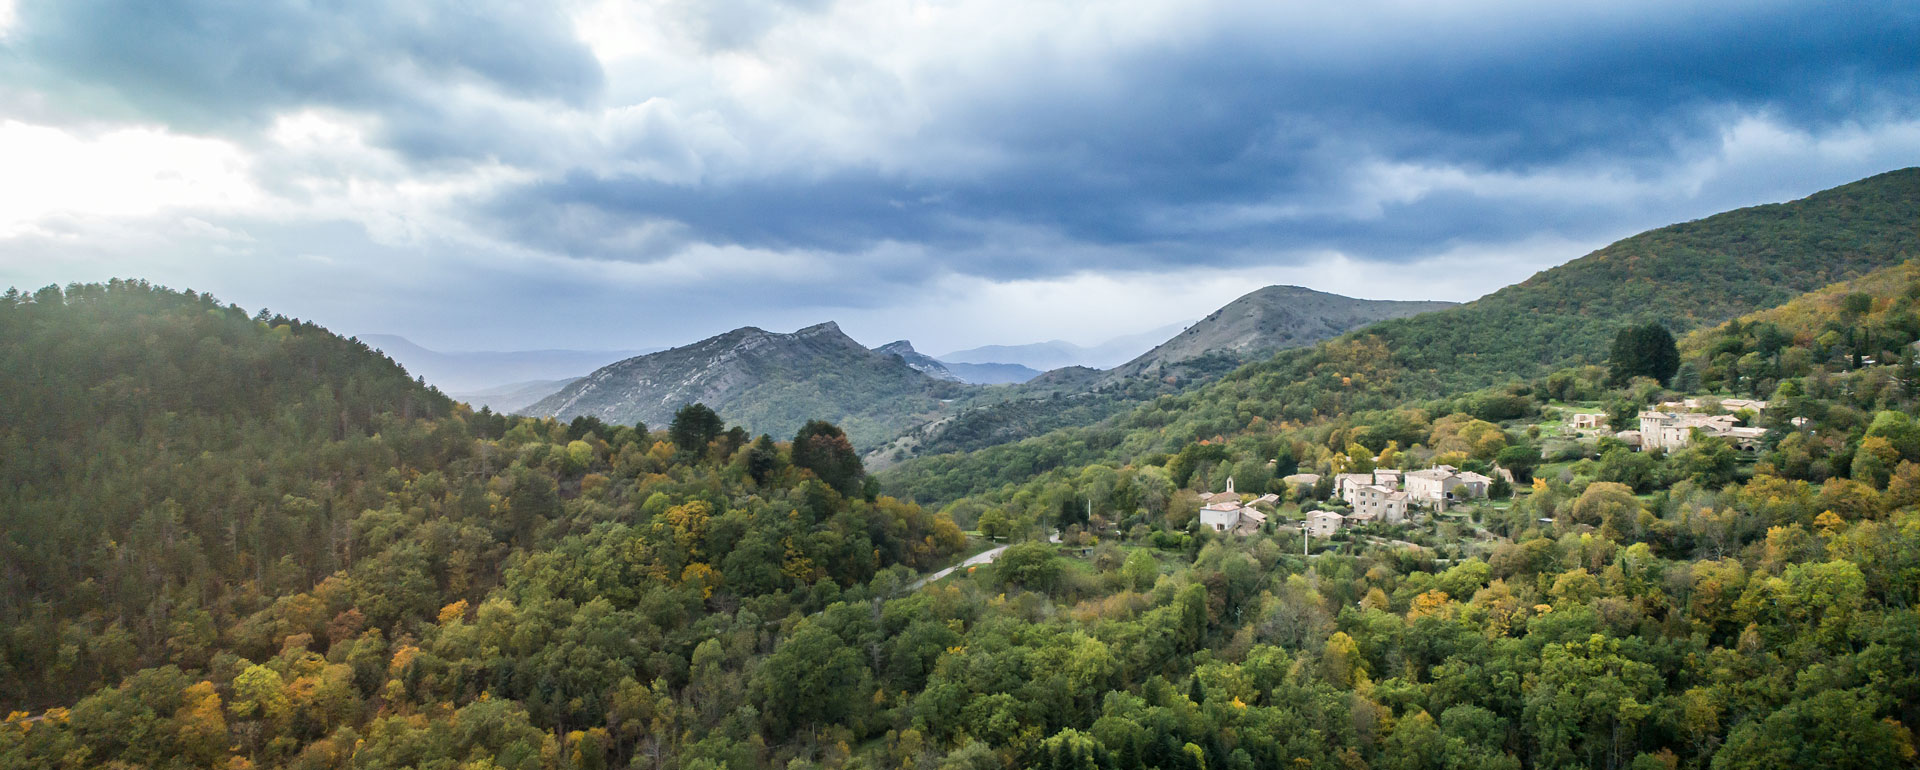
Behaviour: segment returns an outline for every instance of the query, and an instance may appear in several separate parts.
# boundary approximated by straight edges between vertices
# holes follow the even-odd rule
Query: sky
[[[783,332],[829,319],[869,346],[908,337],[924,352],[1061,338],[1086,344],[1201,316],[1256,287],[1280,282],[1366,298],[1470,300],[1635,232],[1746,205],[1782,201],[1920,161],[1920,2],[1499,2],[1151,0],[706,0],[507,2],[492,0],[0,0],[0,286],[137,278],[316,321],[344,334],[393,333],[439,350],[609,349],[681,344],[746,324]]]

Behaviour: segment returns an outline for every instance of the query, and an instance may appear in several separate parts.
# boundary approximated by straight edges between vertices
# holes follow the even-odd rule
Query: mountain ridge
[[[943,362],[985,364],[995,363],[1016,364],[1041,372],[1072,366],[1108,369],[1126,362],[1177,334],[1190,323],[1184,321],[1143,331],[1117,336],[1093,345],[1082,345],[1058,339],[1015,345],[988,345],[951,352],[934,357]]]
[[[936,378],[913,367],[902,356],[871,350],[846,335],[835,322],[829,321],[781,334],[749,325],[686,345],[609,364],[522,410],[523,414],[567,419],[585,414],[608,422],[665,424],[682,405],[701,402],[751,431],[787,436],[809,419],[826,419],[842,425],[856,444],[881,440],[941,408],[942,400],[958,397],[966,386],[955,379]]]
[[[1060,428],[1096,423],[1145,400],[1174,393],[1217,378],[1265,353],[1313,343],[1371,323],[1455,306],[1450,302],[1358,299],[1296,286],[1265,286],[1247,292],[1144,353],[1113,369],[1068,366],[1052,369],[1029,380],[1004,397],[967,405],[948,417],[918,426],[870,452],[867,459],[880,469],[914,456],[974,450],[1019,440]]]
[[[1164,343],[1112,370],[1111,377],[1153,376],[1180,363],[1215,355],[1245,358],[1272,351],[1309,344],[1338,335],[1367,324],[1452,307],[1459,303],[1439,301],[1372,300],[1348,297],[1295,285],[1268,285],[1241,296],[1188,327]]]
[[[950,370],[945,363],[917,351],[908,340],[902,339],[874,348],[875,352],[900,357],[908,366],[933,378],[958,382],[966,381]]]

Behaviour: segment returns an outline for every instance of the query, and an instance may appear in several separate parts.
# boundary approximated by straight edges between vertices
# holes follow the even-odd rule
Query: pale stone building
[[[1353,508],[1351,517],[1364,517],[1368,520],[1375,520],[1387,523],[1400,523],[1406,521],[1408,505],[1408,494],[1385,486],[1377,485],[1369,485],[1358,488],[1349,501]]]
[[[1403,475],[1401,471],[1393,469],[1381,469],[1366,473],[1354,473],[1340,474],[1336,476],[1335,491],[1336,498],[1351,504],[1355,502],[1355,494],[1362,488],[1372,486],[1383,487],[1389,490],[1397,490],[1402,483]]]
[[[1642,448],[1675,450],[1687,446],[1696,430],[1703,434],[1727,438],[1737,446],[1747,449],[1757,448],[1766,431],[1762,428],[1737,426],[1738,419],[1730,415],[1717,415],[1677,412],[1648,411],[1640,414]]]
[[[1421,504],[1442,506],[1451,499],[1482,498],[1487,496],[1492,478],[1477,473],[1460,471],[1452,466],[1441,465],[1436,467],[1409,473],[1406,478],[1406,493],[1410,501]]]
[[[1570,426],[1576,430],[1602,430],[1608,427],[1607,415],[1600,413],[1577,413],[1572,415],[1569,421]]]
[[[1344,525],[1345,517],[1337,512],[1321,510],[1309,513],[1306,527],[1310,534],[1317,537],[1328,537],[1340,530]]]
[[[1238,535],[1249,535],[1257,533],[1267,520],[1267,515],[1253,508],[1242,505],[1236,501],[1224,501],[1205,505],[1199,513],[1202,526],[1213,531]]]
[[[1344,501],[1351,502],[1351,496],[1359,487],[1373,484],[1373,475],[1369,473],[1342,473],[1335,476],[1334,488],[1333,493],[1335,498]]]

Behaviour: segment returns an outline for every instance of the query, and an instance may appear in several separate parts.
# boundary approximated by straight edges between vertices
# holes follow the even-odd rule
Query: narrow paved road
[[[1010,546],[1001,545],[970,557],[956,566],[943,569],[925,576],[907,586],[901,593],[910,593],[919,589],[930,583],[944,578],[960,569],[991,563]],[[1056,544],[1060,543],[1060,533],[1056,531],[1049,535],[1049,541]]]
[[[1002,545],[975,555],[955,566],[943,569],[925,576],[911,584],[905,589],[908,593],[915,591],[934,581],[944,578],[959,569],[990,563],[1009,547]]]

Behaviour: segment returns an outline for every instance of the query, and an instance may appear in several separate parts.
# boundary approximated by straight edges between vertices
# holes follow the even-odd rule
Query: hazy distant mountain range
[[[557,392],[580,378],[570,377],[559,379],[530,381],[506,384],[494,387],[447,394],[454,399],[468,403],[476,409],[484,407],[500,413],[513,413]]]
[[[1091,346],[1084,346],[1061,340],[1056,340],[1019,345],[990,345],[947,353],[936,358],[944,363],[1018,364],[1041,372],[1069,366],[1082,366],[1097,369],[1108,369],[1129,361],[1170,338],[1187,326],[1186,321],[1138,333],[1125,335]]]
[[[657,347],[634,350],[576,350],[558,349],[515,351],[473,351],[445,352],[428,349],[397,335],[363,334],[359,339],[384,353],[406,368],[408,372],[452,395],[498,390],[511,385],[531,385],[536,381],[575,378],[613,362],[662,349]]]
[[[1104,371],[1075,365],[1054,369],[1019,386],[1015,394],[965,403],[949,415],[923,424],[868,452],[869,466],[878,468],[917,455],[964,451],[1018,440],[1062,427],[1090,424],[1141,401],[1203,383],[1281,350],[1306,346],[1379,321],[1406,317],[1454,306],[1450,302],[1361,300],[1295,286],[1269,286],[1250,292],[1121,365]],[[1041,353],[1069,343],[1047,343],[1028,352]],[[1101,347],[1117,351],[1126,337]]]
[[[900,356],[910,367],[936,378],[983,385],[1023,383],[1041,375],[1041,371],[1020,364],[1000,363],[969,363],[940,360],[917,352],[908,340],[900,340],[874,349],[878,352]]]

